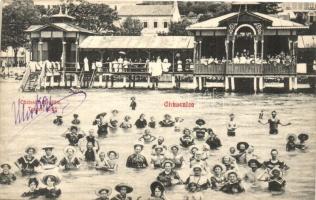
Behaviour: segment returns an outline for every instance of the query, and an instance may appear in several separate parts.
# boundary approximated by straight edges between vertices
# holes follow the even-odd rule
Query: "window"
[[[156,22],[154,22],[154,28],[157,28],[158,27],[158,23]]]
[[[144,22],[143,25],[144,28],[147,28],[148,26],[147,22]]]
[[[168,23],[166,22],[164,22],[163,26],[164,24],[164,28],[167,28],[168,27]]]
[[[310,16],[310,23],[314,22],[314,16]]]

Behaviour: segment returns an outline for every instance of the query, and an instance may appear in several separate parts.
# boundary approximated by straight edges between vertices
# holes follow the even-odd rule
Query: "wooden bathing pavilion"
[[[139,88],[181,88],[203,90],[207,88],[222,88],[226,91],[238,91],[247,85],[254,92],[262,92],[264,88],[273,86],[273,80],[278,80],[280,85],[290,91],[295,91],[299,88],[298,79],[303,78],[308,79],[310,86],[315,87],[315,66],[316,55],[312,53],[308,61],[299,58],[305,53],[301,44],[304,40],[300,33],[309,27],[288,20],[284,20],[261,13],[244,10],[240,12],[233,12],[192,25],[186,28],[194,36],[101,36],[80,27],[73,25],[71,16],[60,14],[52,16],[52,23],[44,25],[35,25],[28,28],[26,32],[30,41],[31,58],[21,83],[21,90],[26,91],[33,91],[38,89],[71,87],[92,88]],[[304,50],[315,52],[315,44]],[[278,62],[282,57],[287,59],[283,62]],[[273,58],[274,62],[269,61]]]

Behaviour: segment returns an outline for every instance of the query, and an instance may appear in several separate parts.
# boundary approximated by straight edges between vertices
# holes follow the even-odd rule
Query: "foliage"
[[[3,8],[2,31],[1,47],[4,49],[11,45],[14,50],[15,54],[15,62],[17,62],[17,52],[19,47],[24,46],[27,42],[26,36],[24,30],[28,28],[30,25],[39,23],[39,18],[40,14],[38,12],[35,8],[32,0],[13,0],[12,3]]]
[[[122,35],[126,35],[137,36],[141,35],[141,32],[143,28],[143,25],[139,19],[135,19],[130,17],[128,17],[123,21],[122,26],[122,27],[119,34]]]
[[[280,5],[279,7],[279,3],[275,2],[267,2],[265,3],[260,3],[258,7],[258,12],[266,14],[276,14],[282,11]]]

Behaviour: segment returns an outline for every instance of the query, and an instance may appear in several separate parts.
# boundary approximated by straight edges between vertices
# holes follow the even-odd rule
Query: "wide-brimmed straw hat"
[[[111,153],[114,153],[115,154],[115,158],[118,159],[119,158],[119,154],[115,151],[113,150],[111,150],[107,152],[107,156],[109,157]]]
[[[43,150],[49,149],[53,149],[55,148],[51,145],[44,145],[46,146],[42,147]]]
[[[179,150],[179,146],[175,144],[171,146],[170,145],[170,150],[174,148],[177,148],[175,149]]]
[[[127,193],[131,193],[133,190],[133,188],[127,184],[125,183],[121,183],[115,186],[115,190],[118,192],[120,192],[121,188],[124,187],[126,188],[127,192]]]
[[[164,193],[165,189],[162,183],[158,181],[154,181],[150,186],[151,191],[153,194],[155,190],[158,186],[161,190],[162,193],[163,191]]]
[[[305,133],[302,133],[298,135],[298,139],[300,140],[304,140],[305,141],[309,139],[309,135]]]
[[[60,182],[60,178],[58,176],[52,175],[46,175],[44,176],[43,176],[42,180],[43,184],[47,185],[47,182],[48,178],[49,178],[55,182],[55,185],[58,185]]]
[[[5,164],[1,164],[0,168],[1,167],[3,170],[4,166],[6,166],[10,169],[11,169],[11,165],[7,163],[3,163]]]
[[[172,168],[176,167],[175,166],[175,163],[171,160],[170,159],[166,159],[166,161],[165,159],[161,165],[163,169],[164,167],[165,169],[165,165],[168,163],[170,163]]]
[[[245,150],[248,149],[249,145],[247,142],[239,142],[238,144],[237,142],[237,147],[236,147],[239,151],[240,149],[240,147],[242,144],[245,145]]]
[[[33,149],[34,153],[34,155],[37,151],[37,149],[33,146],[28,146],[27,148],[26,146],[25,153],[29,153],[27,152],[31,149]]]
[[[251,167],[251,163],[255,163],[257,167],[261,167],[263,165],[256,159],[250,159],[248,162],[248,166]]]
[[[68,151],[69,150],[73,150],[73,151],[75,154],[77,150],[75,150],[77,149],[72,146],[68,146],[64,148],[64,151],[65,155]]]
[[[109,187],[105,187],[107,186],[104,187],[100,189],[97,189],[95,192],[97,196],[101,196],[101,192],[106,191],[108,195],[111,195],[112,191],[113,190]]]
[[[144,147],[144,146],[145,145],[139,144],[134,144],[134,150],[137,146],[141,147],[142,151]]]
[[[205,121],[202,119],[197,119],[195,123],[198,125],[205,125]]]

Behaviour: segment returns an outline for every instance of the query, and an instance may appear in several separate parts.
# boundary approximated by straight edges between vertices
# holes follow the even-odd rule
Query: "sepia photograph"
[[[264,200],[315,200],[316,163],[316,2],[312,0],[298,1],[250,1],[130,0],[0,0],[0,200],[24,200],[28,199],[51,200]]]

